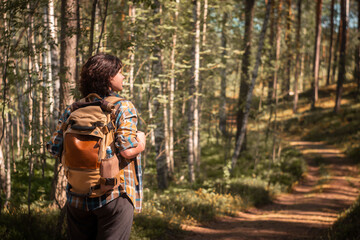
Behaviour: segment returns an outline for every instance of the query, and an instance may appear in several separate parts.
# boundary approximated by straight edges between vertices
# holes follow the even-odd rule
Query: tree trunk
[[[297,20],[297,24],[296,43],[296,66],[295,73],[294,92],[294,99],[293,112],[295,113],[297,112],[298,96],[298,79],[300,68],[300,61],[301,55],[300,51],[301,33],[300,34],[301,28],[301,0],[298,0],[297,5],[298,11]]]
[[[203,33],[202,46],[205,46],[206,44],[206,39],[207,23],[208,7],[208,0],[204,0],[204,5],[203,22]]]
[[[319,85],[318,80],[319,72],[320,54],[321,34],[321,22],[322,4],[322,0],[317,0],[316,15],[316,34],[314,48],[314,62],[313,67],[314,65],[313,72],[313,80],[314,78],[312,85],[313,91],[312,108],[315,108],[316,103],[318,99],[318,89]]]
[[[227,53],[226,46],[227,48],[226,33],[226,24],[228,16],[226,12],[223,15],[222,24],[221,43],[222,49],[223,47],[221,62],[222,60],[222,66],[220,76],[221,74],[221,91],[220,98],[221,100],[219,112],[219,128],[223,135],[224,136],[226,136],[226,131],[227,133],[226,126],[226,57]]]
[[[12,148],[12,146],[10,146],[11,141],[11,135],[10,131],[9,131],[11,127],[10,120],[11,120],[10,113],[8,113],[7,115],[6,113],[5,128],[6,128],[5,133],[6,145],[5,150],[6,148],[5,157],[5,162],[6,176],[5,180],[6,190],[6,196],[5,200],[4,207],[8,207],[11,196],[11,165],[10,148]]]
[[[175,28],[174,33],[172,37],[173,43],[171,55],[171,76],[169,84],[168,82],[169,92],[169,162],[170,160],[169,173],[171,175],[173,175],[174,171],[174,129],[173,125],[174,115],[174,104],[175,82],[175,55],[176,51],[177,33],[178,12],[179,6],[179,1],[181,0],[176,0],[175,21]]]
[[[56,23],[54,11],[54,0],[50,0],[48,8],[49,8],[49,12],[48,16],[50,37],[53,43],[50,46],[50,50],[51,58],[50,56],[51,74],[52,90],[53,102],[52,107],[53,105],[53,113],[51,119],[51,132],[55,131],[57,120],[60,116],[60,97],[59,93],[60,88],[59,67],[59,63],[58,44],[56,32]],[[51,97],[50,100],[51,102]]]
[[[6,176],[5,163],[3,153],[3,149],[2,151],[3,146],[4,145],[0,144],[0,192],[2,192],[6,191],[5,186],[5,180]],[[3,207],[3,201],[2,194],[0,194],[0,214],[1,216],[1,211]],[[1,122],[1,127],[3,127],[2,123]]]
[[[75,51],[76,59],[75,76],[75,80],[76,88],[79,89],[80,87],[80,81],[79,77],[80,73],[79,70],[80,66],[80,61],[79,46],[81,35],[80,15],[80,0],[76,0],[76,22],[77,20],[76,27],[76,53]]]
[[[28,28],[28,48],[29,52],[28,61],[28,72],[29,76],[28,87],[28,108],[29,112],[28,117],[28,124],[29,128],[28,135],[28,140],[29,152],[28,156],[29,162],[29,170],[28,175],[29,173],[28,184],[28,192],[27,201],[28,213],[30,216],[31,196],[32,179],[33,171],[33,146],[34,138],[36,142],[36,137],[33,138],[35,125],[34,110],[36,106],[36,100],[34,87],[36,84],[36,79],[35,75],[39,72],[39,68],[37,64],[35,50],[35,40],[33,34],[34,34],[33,30],[34,30],[33,24],[34,24],[33,16],[31,15],[29,19],[30,26]],[[30,4],[26,7],[30,10],[31,8]],[[33,68],[35,64],[35,69]],[[33,59],[32,54],[34,57]]]
[[[340,109],[341,105],[341,100],[343,88],[343,84],[345,81],[346,75],[345,77],[346,71],[346,59],[347,29],[348,22],[349,6],[349,0],[341,0],[341,13],[342,27],[341,31],[340,48],[339,66],[338,77],[336,92],[336,96],[335,105],[334,109],[335,113],[338,113]]]
[[[243,43],[243,47],[244,53],[242,58],[241,75],[241,82],[240,87],[239,98],[237,118],[237,125],[236,142],[238,142],[241,131],[243,124],[244,126],[245,112],[245,104],[247,95],[249,91],[249,83],[250,79],[249,74],[249,70],[251,62],[251,49],[253,21],[255,1],[251,0],[245,0],[245,30]]]
[[[46,138],[45,128],[42,127],[48,125],[48,123],[46,118],[46,114],[49,103],[48,102],[48,89],[50,89],[49,82],[49,75],[48,70],[50,67],[48,64],[48,53],[50,53],[49,47],[47,41],[45,41],[47,32],[45,31],[44,30],[42,34],[43,38],[43,47],[47,50],[42,52],[42,69],[43,77],[42,75],[43,80],[42,93],[42,101],[40,102],[42,111],[40,112],[42,120],[40,124],[41,133],[41,146],[42,152],[41,156],[42,164],[42,178],[46,177],[45,176],[46,160],[46,151],[45,136]],[[46,30],[48,30],[48,24],[47,7],[46,5],[43,9],[44,14],[43,17],[43,23]]]
[[[96,12],[97,0],[93,0],[92,5],[91,17],[90,30],[89,48],[88,53],[88,57],[92,56],[93,49],[94,35],[94,29],[96,18]],[[70,0],[68,1],[72,1],[74,0]],[[63,1],[65,0],[61,0]]]
[[[200,162],[200,157],[201,158],[199,150],[200,146],[199,128],[200,122],[199,114],[200,110],[199,97],[201,93],[200,92],[200,86],[199,88],[200,80],[200,26],[201,4],[201,0],[196,0],[196,5],[195,38],[195,50],[194,55],[195,53],[194,59],[195,63],[194,68],[194,91],[195,89],[194,96],[194,132],[193,136],[194,140],[193,142],[194,146],[194,160],[196,164],[197,168],[197,170],[199,170]]]
[[[331,9],[330,26],[330,37],[329,54],[329,59],[327,72],[327,76],[326,85],[329,85],[330,83],[331,66],[332,58],[333,39],[334,27],[334,12],[335,0],[331,0]]]
[[[280,23],[281,19],[282,1],[283,0],[279,0],[277,7],[277,14],[276,29],[277,27],[276,34],[276,50],[275,69],[274,76],[273,87],[274,91],[273,91],[272,99],[275,99],[275,92],[274,92],[277,88],[278,83],[279,62],[280,55],[281,51],[281,25]]]
[[[259,43],[257,52],[256,57],[256,61],[252,74],[251,84],[248,93],[246,97],[246,102],[244,116],[244,120],[241,127],[240,132],[240,134],[236,142],[234,153],[232,157],[231,170],[233,171],[236,165],[237,160],[240,154],[240,152],[245,136],[248,118],[250,111],[252,96],[253,91],[257,77],[259,65],[260,65],[262,48],[263,48],[265,35],[271,7],[271,1],[273,0],[269,0],[266,7],[266,13],[263,24],[261,32],[259,38]]]
[[[61,5],[61,19],[60,52],[60,79],[61,83],[60,88],[60,109],[63,111],[67,105],[70,105],[73,101],[73,97],[70,91],[72,88],[73,90],[75,86],[76,58],[76,35],[69,36],[68,32],[74,32],[77,26],[76,19],[76,0],[62,0]],[[56,166],[58,175],[57,174],[56,197],[56,202],[60,208],[64,207],[66,200],[65,190],[66,186],[66,180],[64,175],[64,171],[62,167]]]
[[[134,85],[134,74],[135,56],[135,47],[131,47],[130,49],[129,47],[130,53],[130,69],[129,76],[130,94],[130,99],[133,99],[134,95],[134,89],[133,91]],[[129,5],[129,15],[131,19],[132,26],[134,27],[135,25],[135,16],[136,12],[135,7],[132,3],[132,5]],[[130,42],[133,41],[134,34],[132,29],[130,36],[129,35],[129,40]]]
[[[275,43],[275,1],[272,1],[270,16],[270,33],[269,40],[270,50],[269,58],[267,62],[268,68],[269,66],[270,72],[268,78],[268,88],[267,99],[267,103],[270,104],[272,103],[272,99],[274,88],[273,89],[274,79],[274,73],[275,67],[273,63],[275,58],[276,52],[276,48],[273,48],[273,47]]]
[[[163,154],[162,146],[164,142],[164,119],[161,119],[161,113],[156,120],[155,137],[155,148],[157,157],[156,158],[157,177],[159,189],[165,189],[168,187],[167,174],[166,154]],[[162,57],[162,53],[159,45],[160,44],[156,44],[154,48],[153,54],[155,59],[152,64],[153,79],[158,79],[160,86],[161,84],[160,79],[163,72]],[[161,37],[159,33],[161,26],[161,14],[162,8],[161,4],[159,0],[155,0],[155,4],[154,15],[158,16],[154,21],[154,30],[157,34],[155,39],[157,43],[161,42]],[[154,104],[155,108],[155,112],[160,109],[161,109],[161,105],[159,101],[155,99]],[[155,96],[159,95],[159,91],[156,87],[153,90]]]
[[[278,60],[277,55],[278,51],[277,50],[277,40],[275,43],[275,36],[280,38],[280,34],[275,33],[281,31],[279,27],[281,8],[281,0],[280,0],[276,6],[275,0],[271,2],[270,19],[270,31],[269,42],[270,50],[269,56],[267,62],[268,68],[270,69],[268,79],[268,85],[267,102],[270,106],[268,122],[266,131],[265,136],[265,144],[267,144],[270,131],[272,123],[272,119],[274,111],[274,100],[276,88],[277,84],[274,85],[275,81],[277,61]],[[275,9],[277,9],[277,16],[275,19]],[[273,47],[275,44],[275,48]],[[279,45],[280,41],[279,39]]]
[[[98,42],[98,44],[97,48],[96,53],[99,53],[99,51],[101,44],[102,37],[105,31],[106,21],[107,16],[108,6],[110,0],[105,0],[105,11],[104,16],[102,21],[101,30]],[[135,8],[133,5],[132,9],[133,7],[133,13],[134,11],[133,15],[134,21],[135,19]],[[106,42],[106,38],[105,40],[102,42]]]
[[[195,180],[195,164],[197,164],[197,146],[195,142],[198,140],[197,136],[198,132],[195,133],[196,123],[198,115],[197,108],[197,100],[196,96],[198,84],[199,70],[199,60],[200,28],[200,21],[199,17],[200,9],[201,5],[199,0],[193,0],[193,15],[195,26],[195,37],[192,49],[192,53],[194,61],[194,63],[192,71],[195,75],[190,79],[189,86],[189,94],[188,125],[188,162],[189,176],[189,180],[192,184]]]
[[[357,90],[356,97],[358,97],[360,93],[360,1],[358,1],[358,28],[357,32],[358,40],[358,44],[355,53],[355,76],[357,83]]]
[[[292,41],[291,34],[292,10],[292,4],[291,0],[287,0],[288,8],[288,13],[286,23],[286,25],[285,40],[287,48],[287,54],[286,73],[285,80],[282,85],[282,92],[288,94],[290,91],[291,72],[292,52]]]

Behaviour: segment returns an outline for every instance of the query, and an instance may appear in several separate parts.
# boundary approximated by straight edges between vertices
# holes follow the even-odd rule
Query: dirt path
[[[258,209],[251,209],[246,212],[239,212],[236,217],[224,217],[215,222],[210,223],[202,226],[184,226],[184,229],[190,232],[186,239],[314,239],[325,229],[331,226],[336,219],[339,212],[346,208],[354,202],[359,194],[360,180],[359,172],[357,168],[348,161],[342,152],[327,145],[322,142],[315,142],[293,141],[289,143],[298,149],[305,155],[308,165],[308,172],[302,181],[294,187],[292,193],[282,194],[277,197],[273,203],[262,208]]]

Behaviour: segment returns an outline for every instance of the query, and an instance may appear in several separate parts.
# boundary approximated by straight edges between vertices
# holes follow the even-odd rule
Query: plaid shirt
[[[123,173],[123,181],[121,181],[120,186],[112,191],[101,196],[93,198],[73,196],[69,194],[69,184],[67,188],[67,200],[70,205],[74,207],[88,211],[99,208],[122,195],[124,195],[130,199],[136,211],[140,213],[142,205],[142,180],[141,157],[140,153],[135,159],[125,159],[120,155],[120,151],[135,147],[136,147],[138,143],[136,139],[137,125],[137,111],[133,104],[127,100],[123,100],[114,104],[119,105],[119,109],[116,114],[116,119],[115,124],[117,128],[115,135],[115,146],[118,148],[116,153],[121,162],[120,166]],[[55,157],[59,158],[62,152],[63,142],[63,132],[61,128],[62,126],[70,115],[70,107],[67,107],[60,118],[55,132],[47,144],[48,151]],[[113,92],[112,95],[119,96]]]

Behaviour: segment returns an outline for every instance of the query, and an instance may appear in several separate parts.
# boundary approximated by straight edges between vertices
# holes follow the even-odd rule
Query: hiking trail
[[[336,221],[338,214],[343,210],[349,207],[357,198],[359,194],[360,180],[359,171],[355,165],[339,150],[322,142],[294,141],[289,141],[290,145],[301,151],[305,158],[307,163],[307,171],[302,180],[293,187],[291,192],[277,195],[271,204],[258,208],[254,208],[250,209],[245,212],[238,212],[235,217],[222,217],[213,222],[197,226],[192,226],[184,225],[183,229],[188,232],[185,239],[302,239],[313,239],[319,236]]]

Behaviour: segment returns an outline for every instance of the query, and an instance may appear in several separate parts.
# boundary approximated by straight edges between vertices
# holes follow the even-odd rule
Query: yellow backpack
[[[71,112],[67,120],[63,126],[63,133],[64,140],[61,161],[65,169],[66,176],[70,185],[70,194],[77,196],[98,197],[120,185],[122,173],[119,168],[119,161],[115,153],[114,134],[116,130],[115,121],[115,115],[120,105],[114,106],[115,103],[124,99],[114,96],[110,96],[103,99],[94,93],[72,104],[70,108]]]

